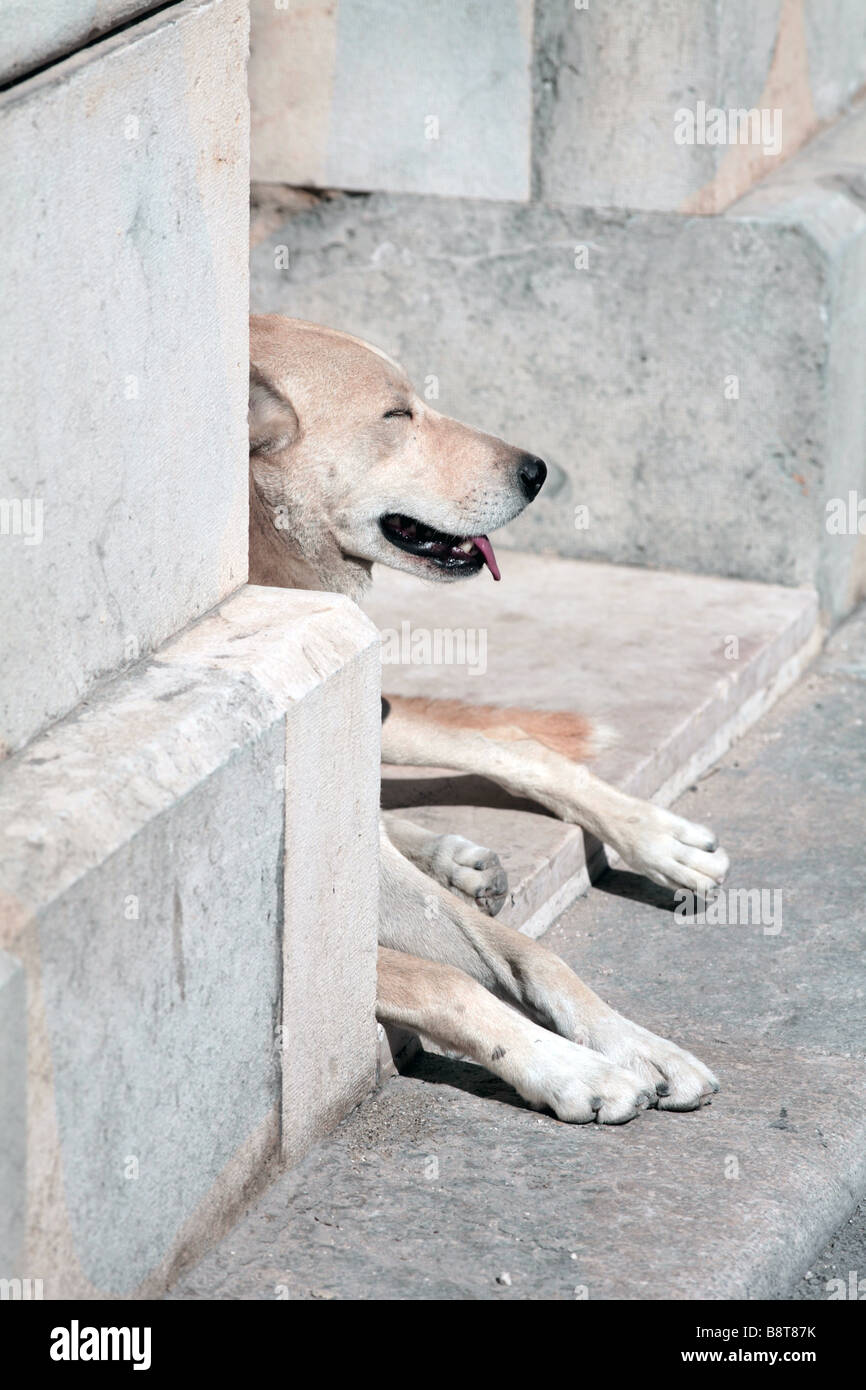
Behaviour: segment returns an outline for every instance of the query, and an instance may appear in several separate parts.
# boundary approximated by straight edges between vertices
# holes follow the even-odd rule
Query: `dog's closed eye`
[[[382,418],[387,419],[399,417],[413,418],[413,410],[409,407],[403,407],[401,408],[392,408],[385,412]]]

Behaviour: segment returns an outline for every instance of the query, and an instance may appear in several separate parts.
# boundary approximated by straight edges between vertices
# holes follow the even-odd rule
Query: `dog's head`
[[[542,460],[438,413],[416,393],[401,367],[380,350],[338,331],[274,315],[251,318],[250,454],[253,507],[258,519],[251,529],[251,579],[273,583],[275,542],[301,555],[326,587],[353,590],[359,574],[376,561],[433,579],[450,580],[477,573],[486,563],[496,579],[499,573],[487,534],[514,519],[539,492],[547,472]],[[261,565],[256,550],[268,549],[272,562]]]

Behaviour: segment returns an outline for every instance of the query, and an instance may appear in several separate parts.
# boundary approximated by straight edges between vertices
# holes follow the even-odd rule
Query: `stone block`
[[[866,11],[854,0],[729,0],[723,5],[694,4],[691,0],[657,0],[641,5],[571,4],[542,0],[536,8],[533,154],[534,196],[553,203],[705,213],[721,211],[796,152],[820,127],[843,111],[866,81]]]
[[[250,85],[253,114],[253,179],[303,187],[415,193],[711,214],[727,207],[848,107],[866,81],[866,14],[858,0],[730,0],[724,5],[695,4],[692,0],[656,0],[638,5],[589,4],[574,0],[500,0],[494,22],[483,0],[320,0],[292,5],[253,0]]]
[[[320,0],[279,5],[270,0],[253,0],[250,72],[253,180],[307,186],[526,199],[530,189],[531,73],[532,0],[497,0],[495,21],[485,0]]]
[[[83,698],[97,680],[154,649],[245,581],[247,540],[247,344],[248,114],[246,92],[247,14],[242,0],[187,0],[98,43],[0,94],[0,190],[9,215],[0,271],[0,327],[9,347],[0,366],[0,391],[6,404],[0,435],[0,551],[4,576],[0,604],[4,650],[0,683],[0,753],[16,748]]]
[[[3,1276],[42,1278],[46,1297],[156,1296],[179,1266],[207,1244],[284,1157],[295,1157],[372,1087],[376,1067],[375,978],[377,912],[379,664],[376,632],[348,599],[248,586],[141,665],[115,679],[0,768],[0,945],[27,975],[27,1192],[21,1211],[22,1102],[14,1065],[0,1102],[18,1124],[0,1152],[4,1210],[11,1210],[19,1259]],[[2,977],[0,1047],[20,1058],[23,1033],[21,970]]]

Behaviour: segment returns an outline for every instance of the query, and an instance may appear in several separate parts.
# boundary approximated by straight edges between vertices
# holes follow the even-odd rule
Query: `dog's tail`
[[[389,695],[384,703],[427,723],[479,732],[496,741],[513,742],[530,739],[573,761],[582,762],[590,760],[615,741],[615,734],[606,726],[571,712],[534,710],[511,706],[477,705],[454,699],[426,699],[418,697],[397,697]]]

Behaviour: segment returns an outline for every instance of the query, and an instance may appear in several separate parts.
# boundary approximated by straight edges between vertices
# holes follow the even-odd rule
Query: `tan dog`
[[[516,517],[541,488],[547,470],[541,460],[440,415],[416,394],[401,368],[384,353],[344,333],[276,316],[251,319],[251,456],[250,582],[361,595],[376,561],[435,580],[451,580],[498,567],[487,534]],[[545,947],[490,919],[504,900],[505,878],[495,854],[458,836],[433,836],[404,820],[390,817],[382,832],[378,1016],[470,1057],[509,1082],[533,1105],[550,1107],[563,1121],[621,1123],[649,1104],[668,1109],[696,1109],[719,1085],[697,1058],[615,1013]],[[588,830],[655,883],[705,892],[722,881],[729,865],[710,831],[618,791],[593,776],[579,759],[590,751],[592,729],[577,716],[386,698],[382,748],[385,762],[449,767],[481,774]]]

